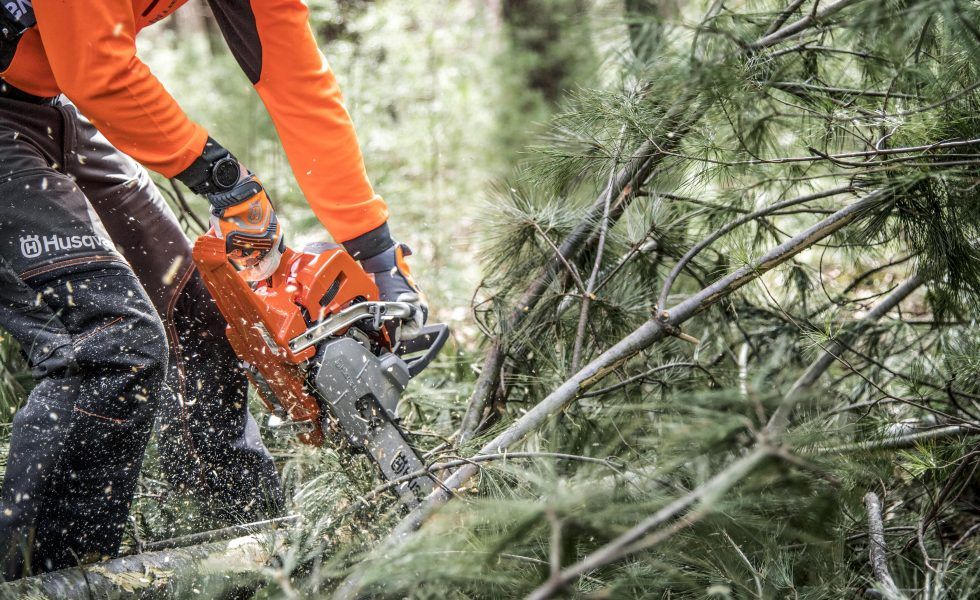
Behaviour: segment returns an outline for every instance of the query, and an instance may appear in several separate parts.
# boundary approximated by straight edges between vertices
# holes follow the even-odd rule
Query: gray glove
[[[424,326],[428,316],[428,308],[425,297],[415,282],[405,260],[413,251],[405,244],[395,242],[393,246],[379,254],[360,261],[363,269],[374,277],[382,301],[394,301],[412,304],[416,309],[412,319],[402,323],[400,334],[401,339],[413,339],[419,335],[419,330]]]

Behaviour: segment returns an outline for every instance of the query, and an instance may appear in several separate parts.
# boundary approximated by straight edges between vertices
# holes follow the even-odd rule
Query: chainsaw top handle
[[[290,350],[297,353],[343,331],[359,321],[371,320],[375,330],[385,321],[412,319],[418,308],[408,303],[400,302],[368,301],[355,304],[323,320],[289,342]],[[427,367],[443,347],[449,336],[449,328],[445,323],[426,325],[411,339],[402,339],[393,353],[405,360],[410,376],[414,377]]]
[[[405,320],[413,318],[417,309],[413,304],[402,302],[366,301],[354,304],[335,314],[329,316],[289,341],[289,348],[292,352],[297,353],[331,336],[336,335],[354,324],[364,320],[372,320],[374,329],[378,329],[383,322],[395,320]]]

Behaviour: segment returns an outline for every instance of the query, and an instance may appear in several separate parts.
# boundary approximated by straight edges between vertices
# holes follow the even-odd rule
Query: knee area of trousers
[[[142,314],[124,316],[113,325],[109,334],[110,340],[108,346],[124,364],[135,372],[152,373],[162,376],[166,370],[169,350],[164,326],[155,311],[151,310]]]
[[[64,273],[40,286],[46,303],[55,310],[70,334],[76,362],[83,370],[88,364],[147,375],[152,373],[161,378],[167,367],[168,347],[164,326],[142,286],[131,270],[124,266],[111,265],[87,271]]]

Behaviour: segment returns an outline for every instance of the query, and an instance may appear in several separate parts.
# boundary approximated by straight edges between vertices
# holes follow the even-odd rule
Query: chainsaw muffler
[[[341,337],[322,343],[317,356],[317,366],[312,374],[312,382],[328,412],[337,422],[353,449],[364,451],[377,465],[387,480],[392,481],[425,469],[425,464],[412,448],[398,424],[395,412],[398,403],[412,375],[408,363],[389,351],[377,357],[352,337]],[[401,481],[395,488],[403,503],[413,509],[433,488],[432,480],[425,475]],[[321,425],[327,431],[329,425],[324,421]]]

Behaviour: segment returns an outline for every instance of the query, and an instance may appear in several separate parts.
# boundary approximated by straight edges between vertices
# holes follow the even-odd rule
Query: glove
[[[229,259],[246,281],[255,282],[268,278],[275,272],[281,260],[285,245],[282,229],[267,194],[257,178],[249,173],[243,180],[227,192],[207,196],[212,205],[211,226],[217,236],[226,241],[226,250]]]
[[[406,244],[396,243],[380,254],[361,260],[361,267],[368,273],[372,275],[379,290],[381,300],[403,302],[411,304],[416,308],[411,320],[403,322],[400,333],[401,339],[413,339],[418,336],[428,317],[428,306],[424,295],[415,283],[405,259],[413,253]]]
[[[285,248],[283,234],[274,210],[261,182],[224,148],[210,137],[201,156],[177,177],[193,191],[206,197],[211,205],[210,225],[216,236],[225,240],[229,260],[248,282],[260,281],[272,275],[278,266]]]

